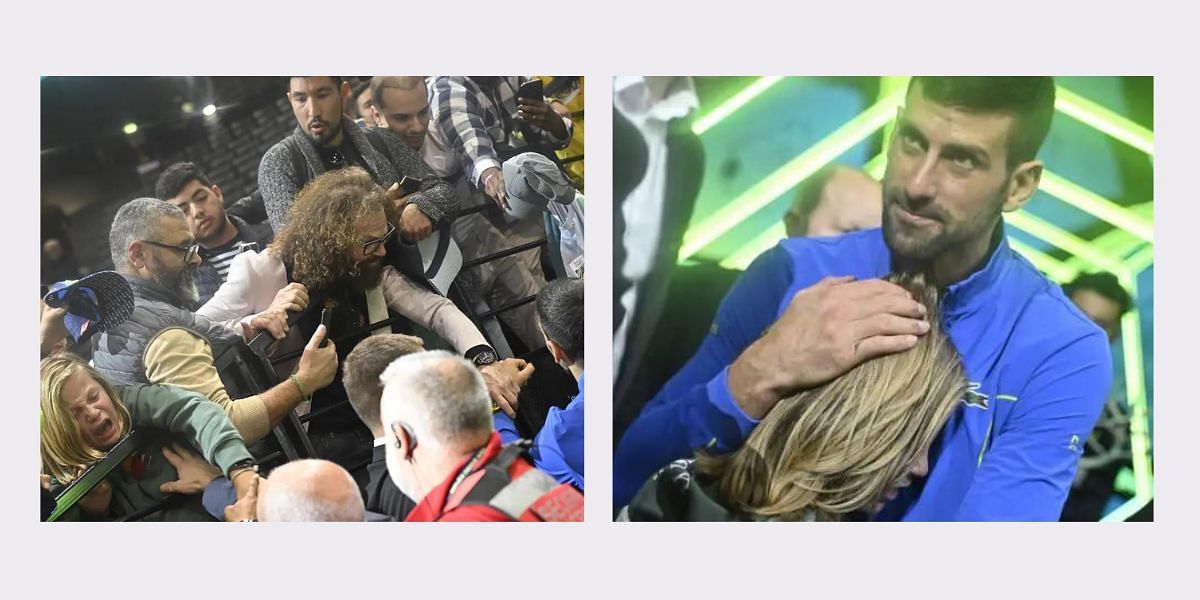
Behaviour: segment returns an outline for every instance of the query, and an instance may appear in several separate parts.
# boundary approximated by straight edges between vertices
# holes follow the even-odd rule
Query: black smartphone
[[[416,192],[420,190],[423,183],[421,179],[404,175],[399,183],[399,188],[403,195],[408,195]]]
[[[542,101],[544,100],[544,89],[542,80],[538,79],[531,79],[520,86],[517,93],[518,98]]]
[[[326,336],[319,347],[326,347],[331,336],[330,332],[331,310],[328,308],[323,308],[320,317],[320,324],[325,326],[326,330]]]

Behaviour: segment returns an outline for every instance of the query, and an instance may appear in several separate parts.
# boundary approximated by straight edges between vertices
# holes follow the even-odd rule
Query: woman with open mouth
[[[140,432],[136,449],[59,520],[115,520],[153,510],[143,519],[165,521],[213,521],[200,502],[204,484],[222,474],[231,477],[239,499],[248,491],[254,478],[253,459],[237,431],[220,406],[184,388],[162,385],[133,385],[116,389],[84,361],[65,352],[45,358],[41,364],[41,444],[42,472],[51,476],[52,493],[73,482],[136,429]],[[182,463],[194,466],[181,475],[173,464],[190,450],[198,452],[210,468],[199,474],[194,467],[201,461],[187,460]]]

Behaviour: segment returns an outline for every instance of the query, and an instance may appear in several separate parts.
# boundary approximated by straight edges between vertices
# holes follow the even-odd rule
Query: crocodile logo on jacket
[[[989,396],[978,391],[981,385],[979,382],[968,382],[969,384],[965,393],[961,400],[965,405],[985,410],[989,409]]]

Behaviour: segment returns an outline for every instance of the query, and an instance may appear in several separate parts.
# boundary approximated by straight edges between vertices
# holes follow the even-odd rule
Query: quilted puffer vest
[[[123,324],[93,337],[93,366],[113,385],[129,385],[137,383],[149,383],[145,374],[144,354],[148,345],[160,331],[172,327],[184,327],[207,339],[213,347],[214,355],[218,354],[223,347],[238,340],[237,334],[207,320],[182,307],[184,303],[176,294],[149,280],[125,276],[133,291],[135,307],[130,318]]]

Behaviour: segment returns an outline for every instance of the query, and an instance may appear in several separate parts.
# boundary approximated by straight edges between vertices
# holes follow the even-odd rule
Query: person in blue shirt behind
[[[1113,373],[1106,338],[1052,283],[1006,244],[1002,213],[1020,209],[1036,192],[1044,165],[1035,157],[1048,132],[1054,109],[1055,85],[1050,77],[913,77],[888,144],[881,227],[830,238],[791,238],[758,257],[724,298],[709,334],[689,362],[655,395],[621,437],[614,455],[614,506],[625,506],[642,483],[659,468],[702,447],[719,454],[737,450],[759,421],[784,397],[827,382],[866,360],[912,348],[929,329],[924,309],[905,289],[877,278],[892,272],[925,272],[941,292],[941,324],[962,356],[969,388],[931,449],[929,474],[891,500],[875,518],[881,520],[1058,520],[1087,436],[1098,418]]]
[[[534,466],[563,483],[568,483],[583,491],[584,487],[584,355],[583,351],[584,329],[584,280],[561,278],[548,283],[539,294],[535,304],[539,325],[549,351],[556,362],[568,370],[576,378],[579,392],[564,409],[551,408],[541,429],[535,437],[530,452]],[[494,414],[495,425],[503,443],[507,444],[519,438],[511,418],[500,411]]]

